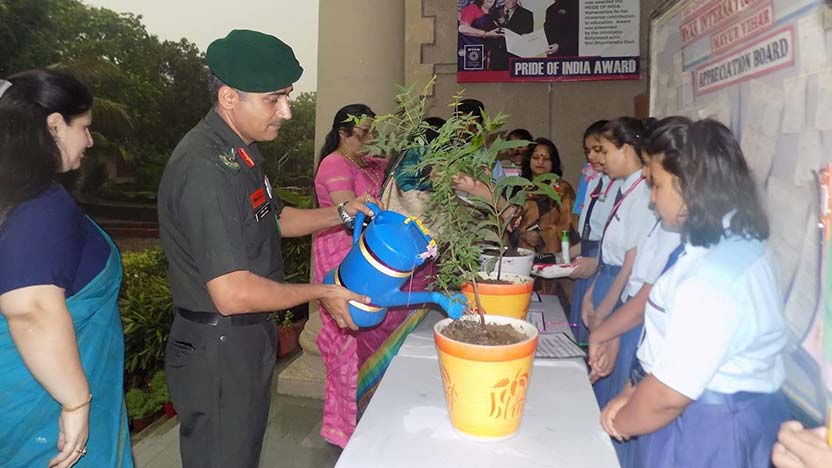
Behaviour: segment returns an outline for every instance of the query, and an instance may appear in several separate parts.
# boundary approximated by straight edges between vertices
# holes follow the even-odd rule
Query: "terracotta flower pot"
[[[163,403],[163,409],[165,414],[168,418],[172,418],[176,416],[176,412],[173,406],[172,402],[168,401],[168,402]]]
[[[278,358],[283,357],[295,351],[298,347],[299,336],[302,328],[294,326],[278,326],[278,351],[277,356]]]
[[[145,416],[141,418],[134,418],[130,420],[130,424],[133,433],[137,433],[147,427],[159,417],[159,412],[158,412]]]
[[[531,277],[507,273],[502,273],[501,280],[510,281],[512,284],[494,284],[477,282],[477,287],[481,303],[485,313],[491,315],[499,315],[517,318],[523,320],[525,319],[534,285],[534,281]],[[469,305],[476,305],[473,286],[470,282],[462,285],[461,292],[467,297]],[[477,274],[483,279],[496,279],[496,272],[488,273],[481,272]]]
[[[498,440],[512,436],[518,429],[522,418],[526,394],[530,380],[533,361],[538,340],[538,331],[533,325],[518,319],[499,316],[487,316],[487,323],[510,324],[530,337],[519,343],[509,345],[489,346],[466,344],[446,337],[441,333],[445,326],[451,323],[451,319],[442,320],[435,325],[434,332],[440,367],[451,422],[454,428],[466,435],[489,440]]]

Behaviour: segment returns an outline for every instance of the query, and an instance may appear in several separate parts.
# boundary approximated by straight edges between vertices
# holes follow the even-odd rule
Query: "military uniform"
[[[274,371],[277,341],[275,325],[267,312],[224,317],[219,314],[208,293],[206,282],[230,272],[244,270],[278,281],[284,278],[277,218],[284,204],[273,193],[263,168],[263,159],[255,145],[246,145],[213,110],[178,144],[165,170],[158,197],[161,241],[170,265],[169,278],[176,315],[166,348],[166,373],[172,399],[180,418],[183,462],[185,466],[257,466],[269,410],[271,381]]]
[[[247,144],[213,108],[180,142],[166,166],[159,189],[158,208],[161,243],[169,262],[169,276],[175,316],[166,347],[165,368],[171,398],[180,420],[180,449],[184,467],[257,467],[268,417],[277,346],[276,327],[268,311],[222,316],[208,293],[207,282],[235,271],[244,271],[276,281],[283,280],[279,217],[284,205],[274,193],[263,168],[264,160],[255,144]],[[236,30],[210,44],[205,57],[210,69],[222,82],[239,91],[255,93],[273,92],[286,88],[299,78],[302,70],[290,48],[275,37],[254,31]]]

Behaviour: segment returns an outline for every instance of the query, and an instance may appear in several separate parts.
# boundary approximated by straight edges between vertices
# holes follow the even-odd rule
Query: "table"
[[[586,367],[582,359],[535,359],[526,401],[524,417],[519,430],[512,438],[496,442],[475,440],[455,431],[449,421],[432,332],[433,325],[444,317],[438,312],[431,312],[406,340],[391,363],[352,437],[338,461],[336,468],[422,468],[439,467],[462,468],[539,468],[611,468],[620,467],[610,440],[599,424],[599,410],[587,376]],[[568,331],[563,310],[554,296],[541,296],[540,301],[533,300],[529,311],[542,311],[549,331],[559,328]]]

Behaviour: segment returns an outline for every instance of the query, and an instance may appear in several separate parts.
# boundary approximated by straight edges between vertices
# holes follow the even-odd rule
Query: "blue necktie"
[[[587,209],[582,234],[582,239],[588,240],[591,233],[591,224],[590,220],[592,215],[593,210],[597,202],[604,184],[603,178],[600,178],[598,184],[595,189],[590,196],[591,200],[589,205]]]
[[[684,242],[675,248],[670,254],[666,263],[662,271],[662,275],[668,270],[676,263],[679,258],[685,251],[685,247]]]
[[[616,195],[613,208],[609,215],[605,225],[601,240],[600,239],[599,248],[598,262],[599,268],[603,263],[603,246],[607,230],[612,221],[613,217],[617,216],[617,212],[619,207],[619,203],[623,197],[623,193],[620,187]]]

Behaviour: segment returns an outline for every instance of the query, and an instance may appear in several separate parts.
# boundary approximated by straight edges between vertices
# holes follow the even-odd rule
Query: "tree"
[[[275,141],[259,145],[266,160],[266,170],[272,182],[281,187],[296,187],[306,189],[311,188],[314,169],[314,145],[316,92],[304,92],[291,101],[292,119],[281,126],[279,137]]]
[[[96,147],[92,150],[83,170],[104,175],[94,161],[115,158],[131,159],[139,190],[155,193],[164,166],[180,138],[207,113],[210,105],[207,89],[208,73],[204,55],[196,45],[183,38],[178,41],[162,41],[147,32],[140,16],[128,13],[120,14],[107,9],[89,7],[77,0],[0,0],[0,76],[32,68],[59,68],[79,78],[92,88],[96,97],[93,127]],[[260,146],[267,161],[267,173],[276,185],[309,188],[312,182],[314,151],[315,93],[302,93],[292,102],[293,118],[281,128],[280,139]],[[105,180],[90,179],[88,185],[100,190]]]
[[[7,76],[15,71],[27,68],[23,52],[26,45],[30,43],[34,36],[47,29],[49,22],[49,10],[47,2],[34,2],[30,0],[4,0],[0,5],[0,76]]]

